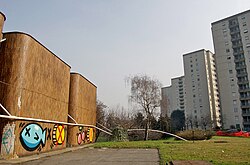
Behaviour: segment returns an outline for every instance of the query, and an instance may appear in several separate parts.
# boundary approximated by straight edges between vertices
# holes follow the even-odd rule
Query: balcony
[[[248,87],[239,87],[239,92],[246,92],[250,91],[250,88]]]
[[[244,97],[240,96],[240,100],[250,100],[250,96],[242,96]]]
[[[241,36],[234,36],[236,37],[232,37],[231,40],[232,42],[235,41],[241,40]]]
[[[235,64],[237,62],[244,62],[245,60],[245,58],[235,58],[234,60]]]
[[[237,70],[241,69],[245,69],[246,67],[246,65],[239,65],[241,66],[236,66],[235,69]]]
[[[245,117],[250,116],[250,112],[249,112],[242,113],[242,116]],[[250,121],[249,120],[249,122],[250,122]]]
[[[243,125],[250,125],[250,121],[243,121]]]
[[[240,30],[238,29],[234,29],[236,30],[230,31],[231,36],[232,35],[238,33],[240,33]]]
[[[237,43],[239,44],[233,44],[232,47],[235,48],[242,47],[243,46],[242,43]]]
[[[241,104],[241,108],[250,108],[250,104]]]
[[[229,28],[233,28],[234,27],[239,26],[238,21],[236,20],[231,20],[230,19]]]
[[[250,82],[247,80],[240,80],[242,81],[238,81],[237,84],[239,85],[244,84],[248,84]]]
[[[249,75],[245,72],[240,72],[242,73],[238,73],[236,74],[237,78],[241,77],[245,77]],[[240,81],[240,80],[239,79],[239,81]],[[244,80],[243,79],[243,81],[244,81]]]
[[[236,50],[238,51],[234,51],[233,54],[235,56],[239,55],[240,54],[244,54],[244,51],[242,50]]]

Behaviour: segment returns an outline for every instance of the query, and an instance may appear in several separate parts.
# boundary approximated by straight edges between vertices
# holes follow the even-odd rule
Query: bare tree
[[[96,113],[96,117],[97,123],[104,125],[105,125],[105,110],[107,107],[102,101],[98,100],[97,99],[96,107],[97,105]]]
[[[135,103],[139,105],[144,111],[146,115],[146,118],[145,140],[148,140],[148,131],[150,123],[150,117],[153,116],[154,111],[159,107],[160,107],[161,95],[161,84],[158,80],[154,79],[151,78],[146,75],[141,75],[143,76],[137,75],[127,78],[127,82],[131,85],[131,94],[129,98],[130,101]]]
[[[96,106],[96,123],[102,125],[102,126],[105,125],[105,119],[106,115],[105,114],[105,110],[107,107],[102,101],[98,100],[97,99]],[[100,134],[100,132],[97,128],[96,139],[97,140]]]

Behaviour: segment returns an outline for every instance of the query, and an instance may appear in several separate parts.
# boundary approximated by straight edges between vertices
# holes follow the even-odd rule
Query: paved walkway
[[[109,149],[107,148],[97,149],[91,147],[85,148],[70,150],[64,150],[51,152],[37,155],[29,156],[12,160],[5,161],[0,159],[0,164],[11,164],[16,163],[24,165],[52,165],[56,164],[61,165],[69,165],[67,164],[74,165],[84,164],[93,165],[111,165],[109,164],[120,165],[159,165],[159,160],[160,162],[158,151],[157,149]]]

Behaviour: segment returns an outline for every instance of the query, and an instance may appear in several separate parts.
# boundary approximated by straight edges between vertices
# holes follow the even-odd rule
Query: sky
[[[35,38],[64,61],[71,66],[71,71],[80,73],[97,86],[97,99],[101,101],[109,107],[112,108],[119,106],[129,110],[130,106],[128,99],[130,92],[129,86],[125,81],[126,77],[136,75],[145,74],[159,80],[163,86],[169,86],[172,78],[184,75],[183,66],[182,55],[191,52],[202,49],[206,49],[214,52],[211,29],[211,23],[224,18],[250,9],[250,0],[131,0],[45,0],[41,1],[27,0],[18,1],[16,0],[0,0],[0,11],[6,15],[6,19],[3,31],[6,32],[15,31],[24,32],[31,35]]]

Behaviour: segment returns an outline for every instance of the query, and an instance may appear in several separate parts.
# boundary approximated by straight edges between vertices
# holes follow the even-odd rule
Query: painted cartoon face
[[[41,126],[37,124],[29,123],[31,124],[26,125],[23,129],[20,134],[20,141],[22,145],[25,149],[29,151],[33,151],[37,149],[41,143],[43,147],[44,146],[46,141],[46,132],[47,128],[46,128],[43,130]]]

